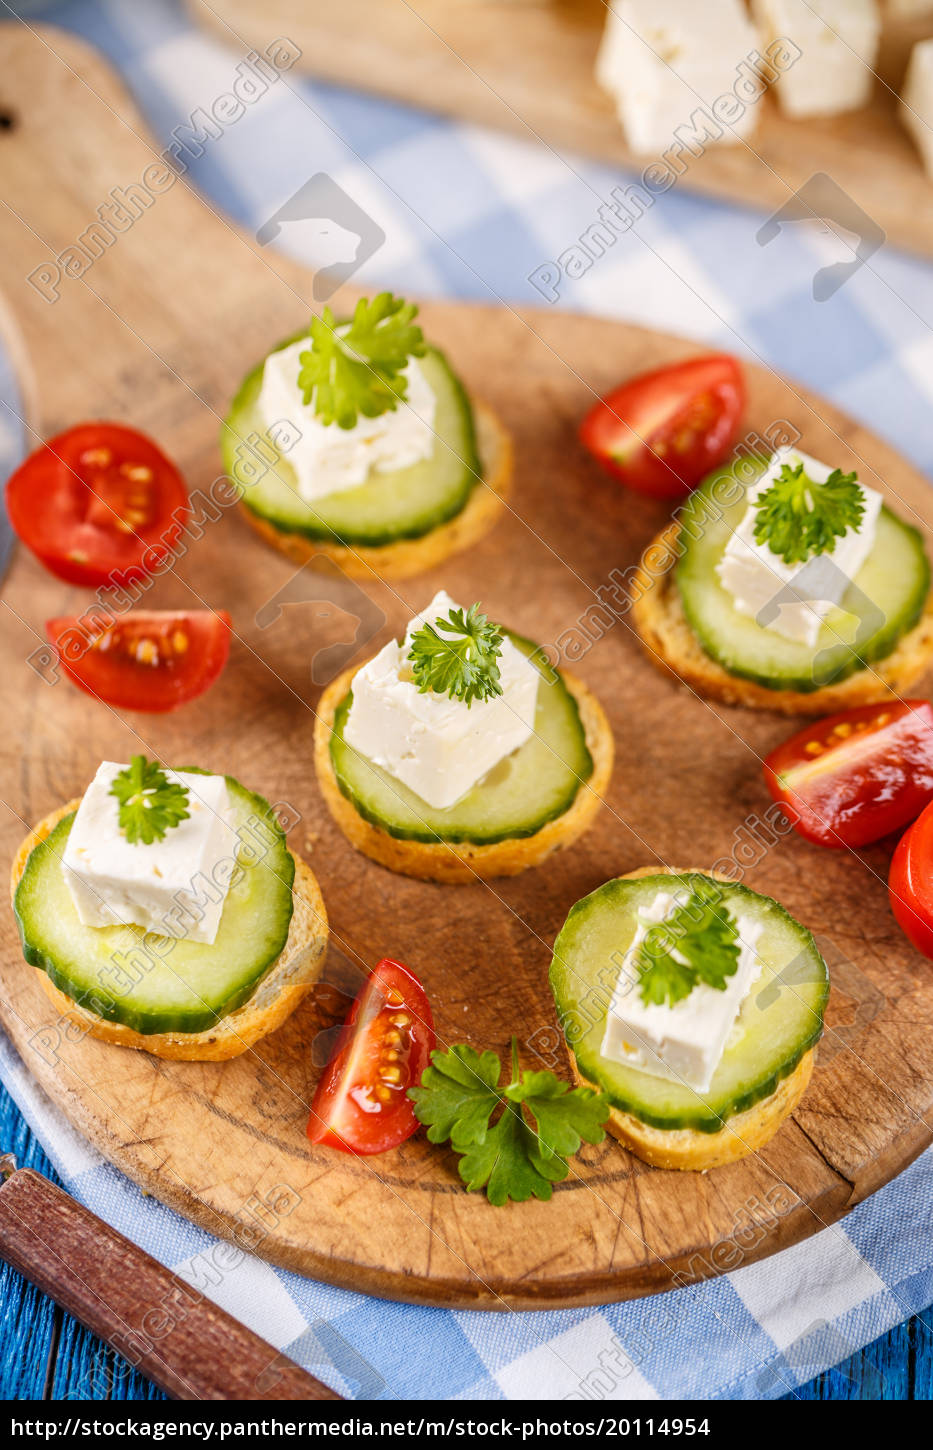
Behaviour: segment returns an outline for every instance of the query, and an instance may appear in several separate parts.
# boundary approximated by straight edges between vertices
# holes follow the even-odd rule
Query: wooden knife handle
[[[0,1180],[0,1256],[110,1345],[171,1396],[181,1400],[338,1400],[342,1398],[287,1358],[38,1173],[25,1167]]]

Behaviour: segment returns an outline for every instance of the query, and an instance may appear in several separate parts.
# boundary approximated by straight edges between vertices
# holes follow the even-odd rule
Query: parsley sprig
[[[407,397],[407,381],[402,372],[412,356],[423,356],[426,350],[422,330],[413,323],[418,307],[385,291],[371,300],[359,299],[349,326],[338,324],[330,308],[325,306],[321,317],[313,317],[310,329],[311,348],[299,355],[300,367],[298,382],[305,405],[312,405],[316,416],[325,425],[336,424],[345,430],[355,426],[359,416],[376,417],[393,410]]]
[[[482,613],[477,601],[464,613],[463,608],[451,608],[446,619],[440,615],[431,623],[425,624],[412,635],[407,659],[411,662],[414,680],[422,694],[431,691],[465,702],[469,709],[474,699],[483,701],[502,694],[499,664],[503,632]]]
[[[533,1196],[544,1201],[552,1196],[552,1184],[568,1177],[568,1158],[578,1151],[582,1142],[599,1143],[604,1139],[609,1099],[589,1088],[572,1088],[549,1071],[519,1071],[516,1039],[512,1039],[512,1081],[500,1089],[501,1066],[499,1057],[489,1050],[480,1054],[472,1046],[456,1045],[446,1052],[435,1051],[419,1086],[408,1090],[419,1121],[428,1126],[428,1139],[436,1144],[448,1140],[461,1157],[458,1168],[469,1191],[485,1188],[489,1202],[499,1207],[510,1199],[521,1202]]]
[[[855,473],[845,474],[835,468],[823,484],[816,484],[807,476],[803,463],[794,466],[784,463],[776,480],[756,499],[755,542],[765,544],[787,564],[802,563],[814,555],[834,552],[836,538],[859,525],[864,513],[864,495]]]
[[[130,764],[115,777],[109,793],[119,799],[119,826],[130,844],[150,844],[165,837],[167,831],[189,817],[187,788],[179,783],[170,781],[157,763],[140,754],[133,756]]]
[[[725,905],[724,891],[712,880],[698,880],[687,899],[677,906],[667,918],[649,928],[636,953],[635,964],[640,973],[640,995],[646,1003],[673,1004],[689,995],[695,986],[702,983],[721,991],[737,969],[739,958],[738,926],[735,918]]]

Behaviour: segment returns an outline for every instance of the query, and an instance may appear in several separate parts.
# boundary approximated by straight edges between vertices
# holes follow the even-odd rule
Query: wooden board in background
[[[302,5],[279,0],[186,0],[191,16],[241,53],[250,45],[261,51],[274,37],[287,36],[302,49],[298,66],[313,76],[367,90],[473,122],[500,127],[531,141],[538,139],[561,153],[578,153],[639,171],[655,157],[635,157],[626,145],[611,100],[595,85],[594,64],[606,10],[604,0],[551,0],[517,5],[480,0],[314,0]],[[913,143],[896,119],[896,100],[912,42],[933,32],[933,16],[921,21],[891,21],[886,28],[872,103],[867,108],[835,117],[789,120],[768,97],[762,104],[761,124],[747,144],[709,146],[676,184],[737,202],[773,211],[816,172],[825,171],[883,228],[891,242],[926,256],[933,256],[933,181],[926,176]]]
[[[770,1252],[819,1229],[905,1165],[930,1141],[933,1104],[933,973],[897,932],[886,905],[884,852],[824,854],[794,836],[762,856],[747,880],[781,900],[828,943],[835,973],[829,1020],[835,1031],[799,1111],[760,1155],[706,1175],[651,1171],[611,1141],[585,1152],[552,1201],[495,1209],[462,1189],[451,1156],[416,1137],[397,1152],[368,1162],[310,1148],[303,1132],[316,1077],[314,1041],[340,1007],[333,991],[319,990],[281,1031],[229,1064],[171,1064],[89,1040],[56,1042],[53,1012],[21,955],[11,914],[0,912],[0,1016],[32,1073],[78,1128],[136,1182],[210,1231],[235,1237],[257,1196],[288,1184],[294,1204],[258,1245],[268,1259],[342,1286],[413,1301],[495,1308],[586,1304],[653,1292]],[[223,516],[147,597],[157,607],[189,606],[201,597],[232,610],[237,638],[228,669],[207,697],[171,717],[117,717],[63,681],[50,685],[27,665],[48,617],[80,611],[89,595],[56,581],[20,549],[0,598],[0,668],[6,689],[0,753],[0,852],[9,861],[26,825],[82,789],[101,758],[126,759],[134,749],[227,771],[302,814],[291,840],[318,872],[335,935],[328,973],[346,980],[348,955],[370,964],[388,952],[410,962],[428,987],[441,1039],[504,1050],[513,1030],[556,1052],[557,1071],[568,1070],[545,980],[551,944],[571,904],[608,877],[653,860],[706,867],[733,848],[739,827],[768,806],[757,759],[787,733],[786,721],[705,706],[652,668],[623,624],[609,633],[577,667],[605,704],[616,734],[618,762],[607,806],[583,842],[537,871],[488,887],[449,888],[396,877],[354,853],[327,817],[311,769],[314,651],[353,634],[353,622],[325,603],[295,605],[264,630],[255,616],[291,577],[291,567],[233,516]],[[88,416],[110,416],[149,430],[178,461],[195,489],[219,474],[218,422],[244,370],[307,317],[311,280],[298,266],[255,247],[179,182],[51,305],[24,279],[81,232],[114,185],[128,186],[152,160],[139,115],[104,61],[70,35],[0,26],[2,101],[18,120],[0,139],[8,208],[0,208],[0,289],[4,330],[25,370],[33,426],[47,434]],[[690,352],[679,340],[618,324],[553,313],[517,314],[432,301],[422,312],[427,330],[451,355],[469,387],[493,402],[515,434],[518,462],[514,510],[481,546],[418,580],[366,588],[386,619],[362,653],[380,646],[442,583],[458,598],[481,596],[495,616],[548,643],[582,616],[611,570],[631,565],[662,519],[660,507],[621,493],[581,455],[574,428],[591,395],[630,371]],[[829,405],[757,369],[749,369],[749,425],[794,418],[808,449],[859,471],[929,523],[933,504],[923,477],[888,447]]]

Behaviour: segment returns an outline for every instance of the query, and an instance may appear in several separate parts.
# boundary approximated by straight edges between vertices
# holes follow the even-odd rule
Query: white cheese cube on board
[[[291,424],[290,435],[295,439],[285,458],[294,470],[298,494],[307,503],[364,484],[371,469],[387,472],[408,467],[430,456],[434,446],[435,396],[416,358],[411,358],[403,372],[407,380],[407,400],[394,409],[372,419],[361,415],[350,430],[318,421],[311,404],[306,405],[298,385],[301,355],[312,346],[307,335],[287,347],[270,354],[265,361],[257,408],[267,431],[285,419]]]
[[[650,906],[641,912],[636,932],[625,956],[607,1016],[601,1055],[656,1077],[688,1085],[698,1092],[707,1091],[728,1043],[742,1004],[763,969],[756,948],[763,928],[761,923],[738,914],[739,956],[737,968],[722,991],[701,982],[688,995],[672,1005],[643,1002],[639,988],[640,973],[634,957],[650,926],[666,919],[678,903],[677,895],[660,891]]]
[[[814,597],[816,590],[807,580],[817,581],[812,562],[788,564],[765,543],[756,543],[754,533],[757,514],[755,502],[771,485],[785,464],[795,467],[802,462],[807,476],[816,484],[824,483],[833,468],[794,448],[783,448],[774,455],[766,472],[749,492],[749,506],[736,530],[730,537],[716,571],[723,586],[732,596],[737,611],[757,619],[786,586],[797,584],[801,597],[782,602],[773,621],[761,621],[764,627],[811,647],[815,646],[824,620],[841,602],[847,588],[863,566],[873,546],[882,497],[878,492],[861,483],[865,509],[860,524],[837,537],[832,553],[822,557],[831,562],[818,573],[819,597]]]
[[[104,761],[86,791],[74,819],[63,859],[63,872],[80,921],[95,928],[130,923],[162,935],[208,944],[215,941],[232,875],[238,844],[224,776],[165,771],[168,780],[188,787],[187,817],[152,844],[130,844],[119,827],[119,800],[109,792],[115,778],[126,766]]]
[[[760,37],[739,0],[618,0],[612,0],[597,60],[596,81],[614,97],[626,138],[633,151],[642,155],[659,155],[676,142],[676,128],[690,128],[691,118],[698,108],[709,108],[721,97],[754,93],[749,80],[744,91],[735,92],[743,61],[751,78]],[[754,100],[726,124],[716,142],[735,142],[751,134],[756,124],[759,105]]]
[[[442,590],[410,623],[402,646],[393,640],[355,674],[352,684],[353,700],[344,731],[344,741],[411,789],[430,806],[442,810],[455,804],[499,762],[526,742],[533,732],[540,673],[507,637],[503,639],[499,661],[502,695],[483,701],[475,700],[470,704],[432,692],[421,693],[411,678],[411,666],[407,659],[412,634],[425,623],[432,623],[459,606]]]
[[[911,135],[919,151],[925,168],[929,176],[933,179],[933,38],[919,42],[913,47],[898,109],[902,123]]]
[[[881,33],[880,15],[875,0],[751,0],[752,14],[765,33],[766,42],[786,37],[802,52],[778,79],[774,85],[782,111],[789,116],[799,118],[844,112],[864,106],[870,100]]]

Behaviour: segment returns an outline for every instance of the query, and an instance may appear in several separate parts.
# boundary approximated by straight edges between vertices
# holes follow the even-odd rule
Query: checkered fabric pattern
[[[933,1301],[933,1151],[846,1218],[795,1248],[701,1286],[650,1299],[591,1310],[492,1315],[390,1304],[300,1278],[248,1256],[210,1273],[211,1238],[140,1192],[85,1145],[34,1084],[11,1048],[0,1038],[0,1076],[76,1197],[345,1395],[369,1398],[759,1398],[783,1395]],[[190,162],[190,178],[216,206],[256,232],[313,171],[326,173],[376,221],[386,240],[355,274],[354,282],[405,292],[545,305],[530,276],[567,250],[596,220],[599,203],[633,178],[542,146],[303,79],[293,71]],[[757,240],[761,214],[697,197],[676,186],[576,281],[563,280],[554,304],[645,323],[737,352],[800,379],[863,419],[927,471],[933,470],[933,268],[884,246],[825,303],[813,300],[813,278],[818,269],[852,255],[826,227],[786,226],[764,251]],[[26,24],[39,19],[73,29],[101,48],[120,70],[161,142],[229,84],[246,48],[231,34],[229,47],[201,36],[173,0],[134,5],[112,0],[14,5]],[[0,357],[0,462],[12,467],[22,448],[14,378]],[[275,244],[310,261],[301,233],[285,225]]]

